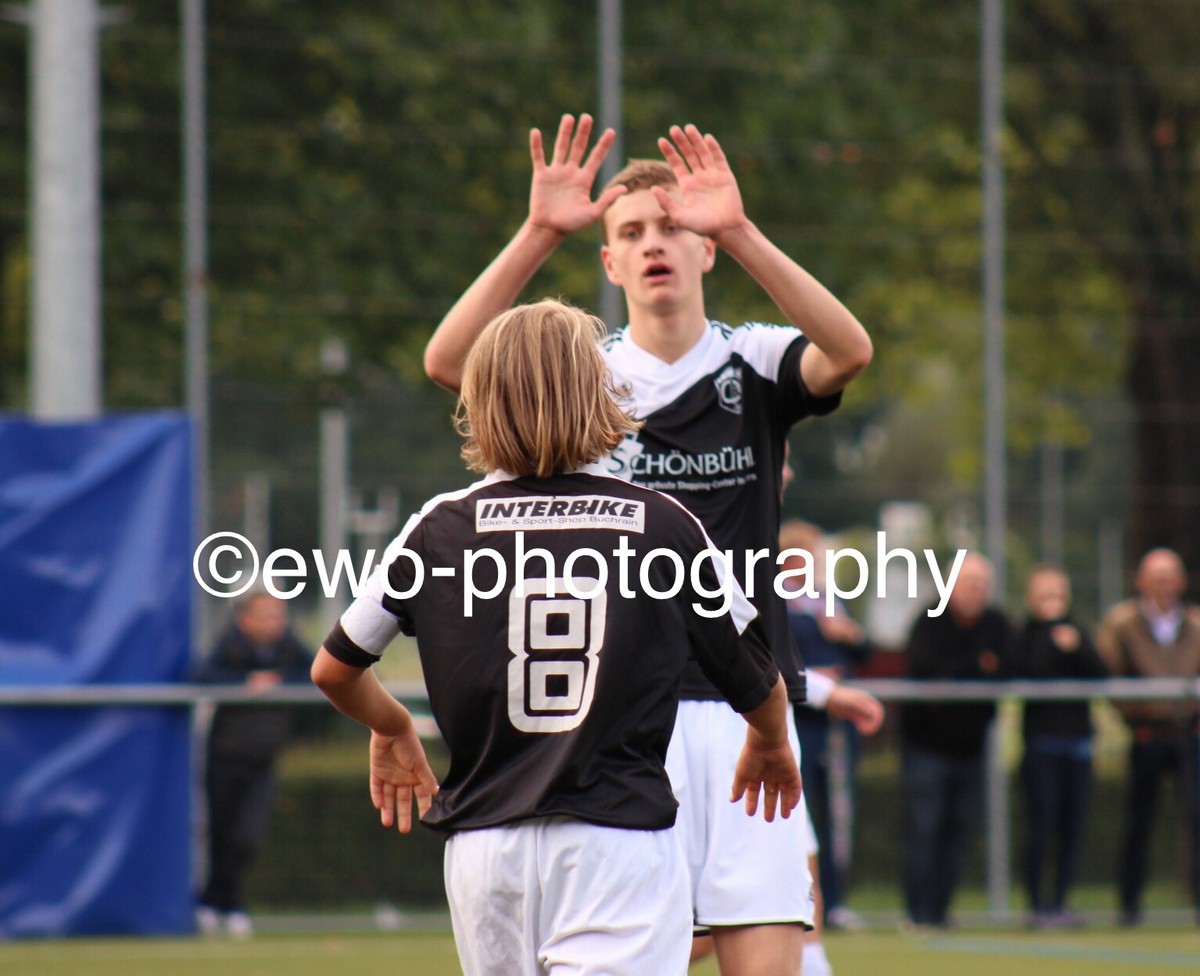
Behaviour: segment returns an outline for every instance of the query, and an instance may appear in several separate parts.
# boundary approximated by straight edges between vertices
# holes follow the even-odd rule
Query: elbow
[[[865,330],[861,330],[857,340],[848,351],[845,360],[845,368],[847,375],[847,381],[856,377],[866,369],[872,361],[874,353],[873,343]]]
[[[336,659],[323,646],[315,658],[310,669],[310,677],[313,683],[327,696],[344,687],[358,676],[359,669],[352,668]]]
[[[869,366],[873,358],[873,343],[863,330],[856,341],[848,345],[835,360],[831,359],[833,370],[829,385],[833,389],[842,390]]]
[[[325,692],[331,680],[327,652],[322,648],[319,654],[315,657],[310,669],[310,678],[313,684]]]
[[[461,364],[453,361],[439,350],[434,340],[427,345],[424,355],[423,363],[426,374],[431,380],[440,386],[454,393],[459,392],[461,385]]]

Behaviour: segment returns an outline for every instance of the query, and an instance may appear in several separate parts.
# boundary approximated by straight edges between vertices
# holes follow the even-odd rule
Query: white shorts
[[[803,804],[788,818],[766,823],[760,810],[754,818],[747,817],[743,803],[729,801],[736,764],[745,741],[746,721],[724,701],[681,701],[665,765],[680,806],[676,825],[688,864],[695,924],[699,926],[800,923],[811,926],[814,914],[812,881],[808,867],[808,854],[815,849],[815,839]],[[789,738],[798,758],[799,744],[790,707],[788,711]]]
[[[674,830],[640,831],[596,826],[565,818],[548,818],[497,828],[463,831],[452,836],[445,847],[445,878],[456,944],[465,976],[600,976],[639,976],[687,972],[692,930],[686,866]]]
[[[802,796],[802,802],[801,806],[803,810],[805,823],[808,836],[805,847],[806,854],[810,857],[814,857],[818,855],[820,850],[819,843],[811,816],[811,813],[807,806],[806,799]]]

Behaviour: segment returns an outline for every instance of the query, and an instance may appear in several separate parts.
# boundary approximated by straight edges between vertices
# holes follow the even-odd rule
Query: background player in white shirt
[[[313,679],[340,710],[371,728],[371,792],[384,824],[409,830],[414,796],[425,823],[447,834],[446,877],[456,939],[465,974],[643,974],[683,972],[692,942],[687,870],[673,824],[677,807],[664,768],[683,672],[692,658],[749,723],[738,758],[723,771],[726,805],[743,797],[751,817],[761,804],[765,822],[788,816],[800,800],[800,776],[789,740],[785,686],[746,599],[693,515],[666,496],[608,475],[594,463],[637,426],[616,404],[596,341],[604,332],[598,319],[558,302],[546,301],[505,312],[484,331],[466,363],[460,417],[465,459],[488,478],[428,502],[389,548],[384,565],[327,638],[313,666]],[[369,668],[400,631],[416,634],[432,711],[450,751],[451,767],[439,790],[408,715]],[[688,572],[671,574],[675,558],[688,562]]]
[[[699,517],[718,547],[736,552],[735,571],[763,616],[773,652],[795,701],[805,697],[804,678],[787,629],[785,607],[770,590],[774,571],[770,557],[745,570],[745,553],[776,550],[781,476],[787,432],[795,421],[835,409],[842,389],[871,361],[872,345],[863,327],[836,297],[765,237],[744,211],[738,185],[718,142],[690,125],[657,142],[666,164],[634,164],[592,201],[593,182],[615,136],[605,131],[589,154],[592,118],[564,116],[548,163],[538,129],[529,135],[533,170],[528,216],[513,238],[446,315],[426,349],[425,365],[431,379],[457,390],[466,353],[487,320],[513,303],[534,273],[566,237],[602,219],[605,242],[600,254],[610,280],[624,289],[630,324],[605,342],[606,357],[617,382],[629,384],[635,415],[646,424],[614,453],[610,470],[674,495]],[[729,729],[706,727],[710,715],[724,719],[710,684],[693,669],[687,676],[669,767],[681,804],[680,827],[689,850],[696,921],[711,928],[724,976],[793,976],[800,971],[801,927],[813,918],[801,827],[762,838],[744,823],[726,823],[724,805],[700,783],[709,771],[729,765]],[[702,283],[720,248],[735,258],[771,296],[787,321],[803,328],[757,325],[733,329],[707,318]]]

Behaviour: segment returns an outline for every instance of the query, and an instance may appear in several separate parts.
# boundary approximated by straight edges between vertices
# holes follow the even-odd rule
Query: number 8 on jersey
[[[592,702],[605,627],[607,594],[599,580],[575,577],[570,581],[577,596],[566,590],[566,579],[526,579],[509,592],[508,648],[514,656],[508,667],[508,715],[516,730],[529,733],[560,733],[579,727],[588,713]]]

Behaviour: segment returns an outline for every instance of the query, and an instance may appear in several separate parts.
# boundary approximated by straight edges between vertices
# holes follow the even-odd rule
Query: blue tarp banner
[[[191,571],[190,440],[188,421],[176,413],[115,417],[87,423],[48,424],[17,418],[0,418],[0,682],[7,686],[171,682],[183,679],[189,663]],[[0,937],[119,933],[184,933],[192,930],[190,878],[191,820],[190,719],[188,709],[150,707],[54,708],[0,707]]]

